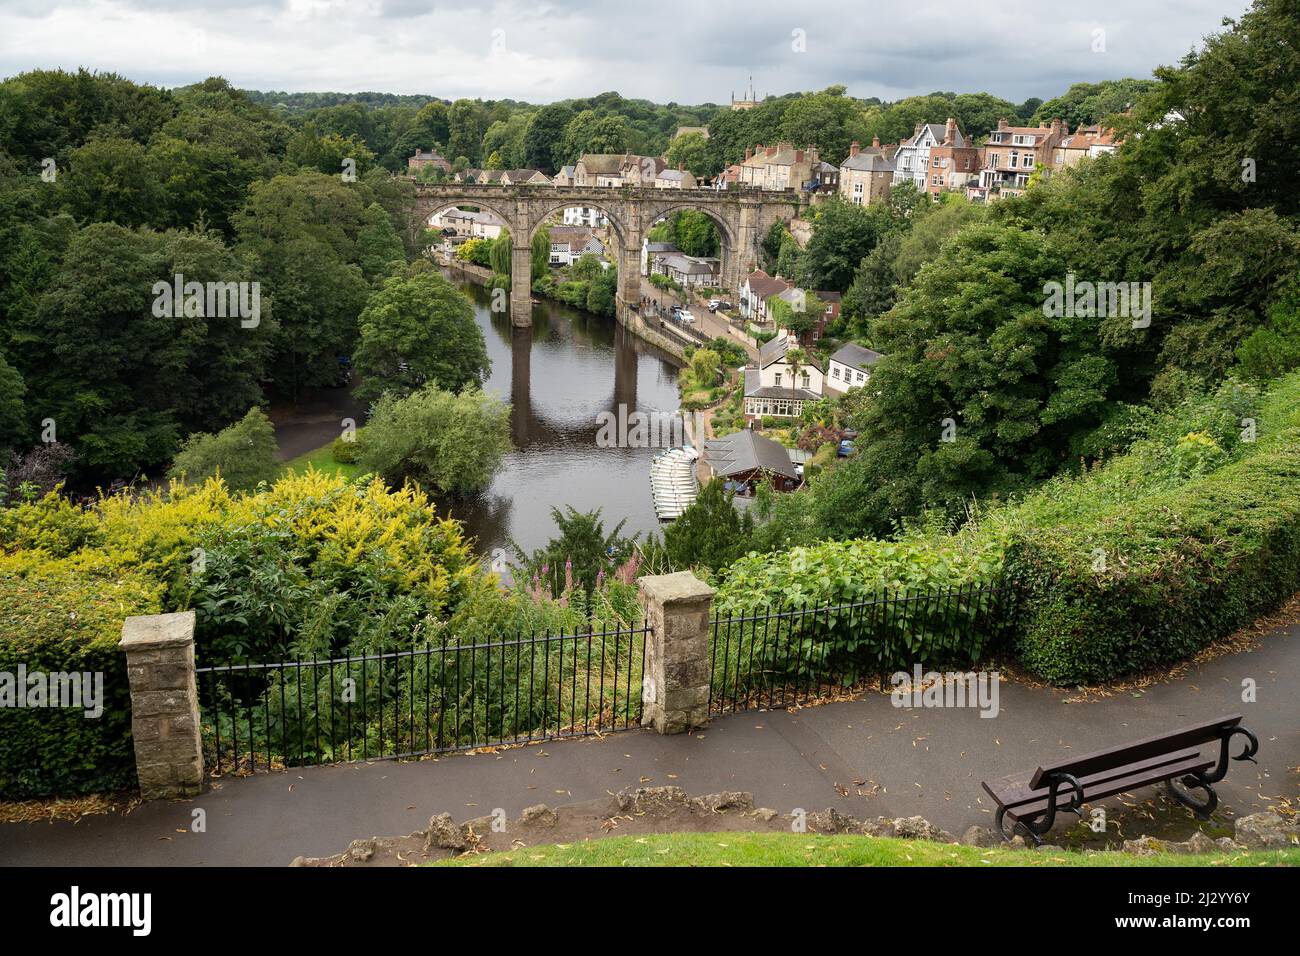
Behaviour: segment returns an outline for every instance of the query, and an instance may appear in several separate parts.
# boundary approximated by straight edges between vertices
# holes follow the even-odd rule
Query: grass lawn
[[[994,849],[848,835],[828,836],[814,834],[721,832],[660,834],[596,839],[590,841],[522,848],[510,851],[464,856],[432,864],[442,866],[953,866],[1257,866],[1300,865],[1300,848],[1200,855],[1164,854],[1144,857],[1118,852],[1046,852]]]
[[[299,456],[283,464],[281,473],[305,472],[310,467],[325,473],[338,473],[350,479],[362,474],[364,470],[360,464],[340,464],[333,459],[331,444],[329,444]]]

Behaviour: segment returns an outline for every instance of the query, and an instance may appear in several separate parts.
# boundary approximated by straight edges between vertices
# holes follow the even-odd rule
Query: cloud
[[[1074,82],[1150,74],[1157,65],[1177,62],[1226,16],[1243,13],[1247,0],[1095,0],[1089,5],[1049,3],[982,14],[968,4],[928,2],[791,12],[791,5],[770,0],[702,4],[695,0],[663,0],[648,6],[577,0],[558,3],[485,0],[476,4],[437,0],[62,0],[42,6],[23,0],[0,0],[0,76],[35,68],[94,68],[170,87],[221,74],[238,86],[268,90],[377,91],[547,101],[616,89],[626,96],[685,103],[722,102],[745,87],[751,74],[760,93],[777,93],[843,84],[855,95],[886,99],[938,90],[990,92],[1014,101],[1057,95]],[[1104,52],[1094,51],[1096,30],[1104,30]]]

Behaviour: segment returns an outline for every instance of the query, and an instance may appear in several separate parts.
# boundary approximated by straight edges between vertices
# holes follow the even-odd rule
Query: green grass
[[[310,466],[323,473],[337,473],[350,480],[365,472],[361,464],[342,464],[335,461],[332,454],[332,443],[331,443],[297,457],[283,464],[281,474],[305,472]]]
[[[859,836],[826,836],[814,834],[721,832],[660,834],[605,838],[567,844],[542,845],[501,852],[464,856],[432,864],[442,866],[722,866],[1085,866],[1089,867],[1198,866],[1300,866],[1300,848],[1198,855],[1162,854],[1144,857],[1113,851],[1062,852],[995,849]]]

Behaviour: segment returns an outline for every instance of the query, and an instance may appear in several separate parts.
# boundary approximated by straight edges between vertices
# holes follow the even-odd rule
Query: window
[[[782,373],[778,372],[775,375],[774,382],[776,386],[780,386],[782,378]]]
[[[808,372],[804,372],[801,377],[801,385],[804,389],[810,388],[810,376]]]
[[[839,379],[839,370],[837,366],[832,366],[830,370],[830,377],[834,379]]]
[[[865,378],[863,373],[859,370],[856,374],[856,382],[860,383],[864,381]]]

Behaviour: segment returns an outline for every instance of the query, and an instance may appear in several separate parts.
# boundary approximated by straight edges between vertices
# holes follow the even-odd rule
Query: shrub
[[[1022,661],[1040,676],[1057,684],[1093,683],[1181,660],[1273,609],[1300,588],[1300,375],[1279,382],[1260,415],[1259,440],[1238,445],[1239,459],[1183,483],[1146,472],[1129,475],[1132,465],[1150,456],[1145,445],[1093,480],[1089,500],[1063,501],[1077,517],[1054,522],[1028,521],[1008,551],[1008,572],[1019,580],[1023,592],[1017,644]],[[1167,472],[1200,473],[1203,455],[1224,459],[1218,444],[1203,437],[1166,444]],[[1133,477],[1132,488],[1148,490],[1128,493],[1118,478]],[[1190,469],[1186,465],[1188,455],[1197,456]]]
[[[259,482],[271,480],[278,472],[275,456],[277,449],[272,423],[259,408],[251,408],[242,420],[214,434],[198,433],[190,435],[167,473],[170,478],[198,482],[219,474],[233,490],[252,490]]]
[[[509,406],[493,396],[471,388],[458,394],[428,386],[403,399],[387,395],[378,402],[366,427],[360,462],[367,468],[396,485],[409,478],[438,491],[453,494],[465,494],[487,486],[505,453],[510,449]]]
[[[341,436],[335,439],[331,446],[331,454],[333,461],[339,464],[355,464],[360,460],[361,431],[359,430],[353,434],[352,440],[347,440]]]
[[[135,769],[125,657],[116,645],[126,616],[159,612],[158,589],[137,576],[92,576],[48,569],[28,575],[15,572],[0,559],[0,672],[17,675],[20,664],[31,672],[85,672],[103,674],[102,715],[89,719],[80,708],[0,709],[0,798],[21,799],[111,790],[135,785]]]

